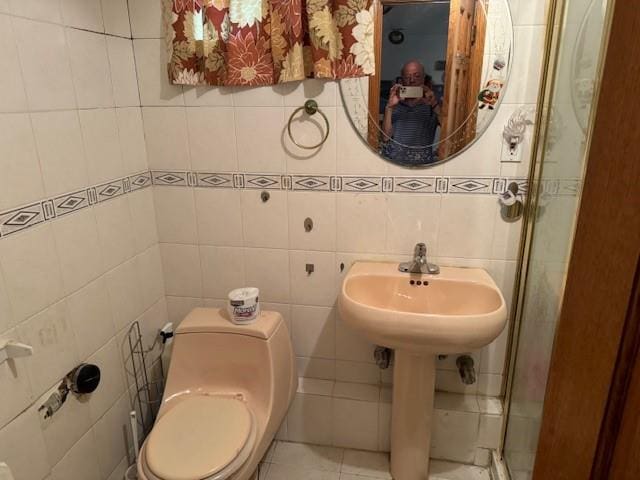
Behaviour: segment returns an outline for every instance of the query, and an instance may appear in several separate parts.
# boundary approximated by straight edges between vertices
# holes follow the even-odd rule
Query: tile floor
[[[272,444],[263,461],[260,472],[260,480],[391,480],[388,453],[371,452],[287,442],[277,441]],[[490,480],[489,470],[484,468],[441,461],[432,459],[429,480]]]

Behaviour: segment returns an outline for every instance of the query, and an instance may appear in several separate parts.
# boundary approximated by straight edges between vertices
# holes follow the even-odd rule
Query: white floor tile
[[[341,471],[342,473],[372,477],[386,479],[392,479],[389,470],[389,455],[385,453],[369,452],[353,450],[345,450],[343,460]]]
[[[265,456],[265,460],[270,457],[269,463],[262,463],[261,480],[392,480],[389,471],[389,453],[371,452],[278,441],[274,442]],[[430,460],[430,467],[429,480],[490,480],[489,470],[482,467],[438,460]]]
[[[343,449],[331,447],[292,443],[288,442],[278,442],[274,454],[272,462],[276,464],[302,467],[311,470],[319,470],[335,472],[339,472],[343,456]]]
[[[294,465],[271,464],[265,480],[340,480],[340,472],[323,470],[309,469],[302,466]]]
[[[272,462],[276,447],[279,442],[277,441],[272,441],[264,456],[262,461],[265,463],[272,463]]]
[[[430,463],[430,471],[429,480],[490,480],[490,475],[488,469],[480,467],[449,462],[432,460]]]
[[[261,463],[259,466],[257,478],[252,480],[267,480],[268,476],[268,473],[271,465],[268,463]]]
[[[478,396],[477,399],[481,413],[498,415],[502,415],[503,411],[501,398],[495,397],[486,397]]]
[[[371,480],[378,477],[371,477],[365,476],[346,473],[341,473],[340,476],[340,480]]]

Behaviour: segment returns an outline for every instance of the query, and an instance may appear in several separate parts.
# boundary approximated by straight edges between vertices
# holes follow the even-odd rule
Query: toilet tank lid
[[[269,311],[261,311],[260,315],[254,323],[246,325],[236,325],[231,322],[225,309],[211,308],[195,308],[184,318],[175,331],[176,335],[187,333],[226,333],[250,336],[266,340],[271,337],[282,321],[282,317],[279,312]]]

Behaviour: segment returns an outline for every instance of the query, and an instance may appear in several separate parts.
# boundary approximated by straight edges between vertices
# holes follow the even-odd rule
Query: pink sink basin
[[[393,480],[426,480],[428,475],[431,429],[436,370],[435,365],[435,354],[463,353],[479,348],[493,341],[505,327],[507,314],[504,298],[493,280],[484,270],[442,267],[439,275],[408,274],[398,271],[398,265],[392,263],[358,262],[351,267],[343,283],[338,306],[343,320],[373,343],[395,349],[393,379],[390,468]]]
[[[443,354],[469,351],[482,347],[495,339],[505,327],[507,313],[504,298],[492,278],[483,269],[469,268],[442,267],[440,275],[425,275],[402,273],[397,270],[397,263],[358,262],[352,266],[344,281],[339,301],[339,310],[345,322],[376,344],[417,354]]]

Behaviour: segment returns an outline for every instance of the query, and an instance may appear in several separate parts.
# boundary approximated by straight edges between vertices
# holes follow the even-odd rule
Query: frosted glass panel
[[[513,479],[526,480],[530,478],[534,463],[552,346],[562,298],[582,185],[588,126],[597,84],[600,78],[598,69],[605,33],[606,0],[566,0],[564,4],[564,21],[557,31],[561,34],[556,66],[556,79],[551,100],[549,131],[543,152],[540,180],[540,199],[533,232],[514,376],[512,385],[504,457]]]

